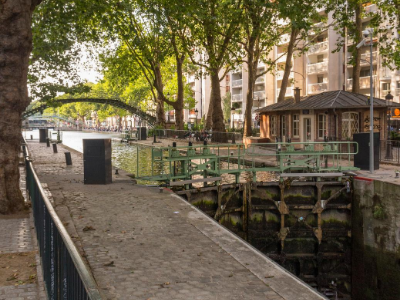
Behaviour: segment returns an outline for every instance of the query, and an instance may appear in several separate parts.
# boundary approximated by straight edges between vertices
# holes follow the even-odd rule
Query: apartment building
[[[208,112],[210,102],[211,88],[211,81],[204,68],[197,72],[197,74],[192,73],[186,75],[186,79],[193,92],[192,96],[195,100],[195,106],[190,109],[185,109],[184,114],[184,121],[187,123],[193,123],[200,122],[201,119],[206,117]],[[222,98],[226,96],[226,93],[230,92],[231,84],[231,78],[230,73],[220,81],[220,89]],[[222,69],[220,73],[220,78],[224,77],[224,72]]]
[[[292,59],[292,68],[289,78],[289,84],[286,91],[285,97],[294,97],[294,87],[300,87],[301,96],[309,96],[323,92],[345,89],[351,92],[353,67],[350,63],[352,56],[351,52],[332,52],[336,47],[337,40],[341,37],[330,25],[334,22],[331,12],[327,17],[327,22],[315,23],[314,28],[320,28],[320,30],[310,31],[308,40],[303,42],[308,46],[308,51],[302,55],[296,52]],[[287,34],[282,36],[280,42],[275,46],[272,54],[276,64],[276,70],[274,74],[267,74],[259,79],[254,97],[254,107],[257,108],[276,103],[281,87],[286,59],[286,48],[291,37]],[[383,60],[379,55],[379,51],[375,44],[372,53],[374,97],[384,99],[388,92],[392,93],[395,102],[400,102],[400,70],[392,71],[387,67],[382,66]],[[232,81],[231,85],[232,103],[239,103],[240,107],[245,108],[245,96],[247,92],[247,73],[244,65],[231,72]],[[370,95],[370,47],[367,45],[361,49],[360,94]],[[376,12],[378,7],[374,4],[368,4],[363,7],[367,13]],[[239,122],[243,120],[244,108],[234,118]],[[363,29],[369,27],[370,18],[363,18]],[[353,46],[353,40],[347,40],[347,47]],[[263,95],[262,101],[258,101],[257,95]],[[259,71],[263,70],[263,64],[259,64]],[[321,9],[320,14],[326,14]]]
[[[289,79],[289,84],[286,91],[285,97],[294,97],[294,87],[299,87],[301,96],[311,96],[322,92],[346,89],[351,92],[353,66],[349,63],[352,58],[352,53],[343,51],[332,53],[340,36],[331,25],[334,21],[331,13],[327,15],[326,22],[316,23],[309,33],[308,39],[302,43],[308,47],[308,52],[301,54],[295,53],[292,59],[292,68]],[[280,41],[268,55],[274,59],[276,64],[275,72],[265,74],[257,79],[253,99],[253,111],[271,104],[276,103],[281,88],[286,58],[286,48],[291,37],[287,34],[282,36]],[[239,128],[243,126],[248,86],[248,75],[246,65],[242,64],[232,71],[221,82],[221,94],[223,98],[227,92],[231,92],[231,106],[235,107],[230,118],[230,125]],[[383,60],[379,54],[379,49],[374,45],[372,53],[374,97],[384,99],[388,92],[392,93],[395,102],[400,102],[400,70],[393,71],[382,66]],[[190,113],[188,109],[185,113],[185,120],[190,122],[196,118],[195,109],[197,109],[197,119],[207,114],[210,97],[210,81],[208,76],[201,76],[187,75],[188,81],[192,87],[196,101],[196,107]],[[368,44],[361,49],[360,94],[370,95],[370,48]],[[365,12],[369,13],[377,12],[377,6],[371,3],[364,6]],[[261,61],[258,65],[257,73],[263,73],[266,67]],[[363,18],[363,29],[369,27],[370,18]],[[355,45],[350,38],[347,42],[347,49]],[[253,112],[253,123],[257,126],[257,115]],[[326,14],[322,9],[319,14]]]

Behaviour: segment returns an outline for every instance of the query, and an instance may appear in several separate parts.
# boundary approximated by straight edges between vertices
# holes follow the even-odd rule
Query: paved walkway
[[[4,217],[0,216],[0,254],[21,254],[34,251],[37,253],[37,249],[34,243],[33,236],[33,223],[30,215],[20,215],[15,217],[9,216]],[[0,300],[41,300],[46,299],[43,286],[41,268],[38,254],[36,254],[37,273],[36,282],[32,284],[9,285],[5,286],[0,286]],[[20,185],[25,197],[25,173],[23,168],[20,168],[21,180]],[[7,272],[4,270],[0,270],[0,272]],[[17,269],[15,273],[19,273]]]
[[[42,144],[29,140],[28,145],[32,155],[34,164],[42,183],[48,184],[57,210],[71,235],[85,255],[95,278],[106,299],[201,299],[230,300],[237,299],[302,300],[325,299],[279,266],[180,198],[166,190],[160,193],[158,188],[152,188],[132,184],[128,177],[120,171],[120,175],[113,175],[113,183],[109,185],[83,185],[82,154],[72,153],[73,166],[65,166],[64,154],[60,145],[58,154],[53,154],[51,149]]]

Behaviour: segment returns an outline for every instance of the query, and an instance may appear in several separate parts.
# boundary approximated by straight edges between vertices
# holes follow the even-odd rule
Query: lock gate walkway
[[[71,150],[73,166],[66,166],[62,146],[56,154],[43,143],[39,144],[37,140],[28,140],[28,145],[36,171],[42,184],[46,184],[56,210],[82,255],[86,260],[105,299],[212,299],[216,300],[233,299],[306,300],[327,299],[311,288],[182,199],[168,190],[136,185],[120,170],[118,175],[113,174],[113,183],[108,185],[83,185],[82,155]]]

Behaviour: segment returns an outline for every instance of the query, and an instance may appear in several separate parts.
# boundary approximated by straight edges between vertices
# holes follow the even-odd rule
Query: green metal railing
[[[256,173],[260,171],[283,173],[287,172],[318,173],[337,172],[359,170],[352,165],[353,156],[358,153],[358,144],[354,142],[308,142],[304,143],[283,143],[251,144],[246,148],[244,144],[198,145],[173,147],[152,147],[151,152],[151,168],[147,171],[139,168],[139,163],[142,159],[139,148],[137,148],[137,171],[136,176],[140,179],[155,181],[164,181],[191,180],[194,176],[206,178],[210,176],[219,177],[223,174],[233,174],[238,182],[240,174],[244,172],[253,172],[253,181],[256,181]]]

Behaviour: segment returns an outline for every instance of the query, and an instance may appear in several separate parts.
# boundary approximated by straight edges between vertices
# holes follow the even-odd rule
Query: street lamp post
[[[197,128],[197,120],[199,111],[198,111],[196,107],[195,111],[196,119],[196,123],[195,124]]]
[[[386,102],[387,106],[387,129],[388,127],[387,134],[387,141],[386,154],[385,159],[391,160],[392,159],[393,159],[392,149],[392,145],[390,140],[391,132],[390,119],[391,115],[391,111],[389,107],[389,102],[393,100],[393,96],[389,92],[385,97]]]
[[[235,128],[235,124],[234,123],[235,119],[234,121],[235,111],[236,110],[233,106],[231,109],[232,119],[232,125],[233,131]]]
[[[370,40],[370,100],[370,151],[370,173],[374,173],[374,144],[373,117],[373,65],[372,61],[373,57],[372,53],[373,51],[373,43],[372,36],[373,30],[371,29],[369,30]]]
[[[362,33],[364,37],[364,39],[355,47],[358,49],[361,47],[366,45],[367,38],[369,37],[370,39],[370,94],[370,129],[370,142],[369,161],[369,165],[370,173],[374,173],[374,144],[373,119],[374,121],[373,114],[373,62],[372,64],[373,57],[372,53],[373,49],[373,28],[366,28]]]

